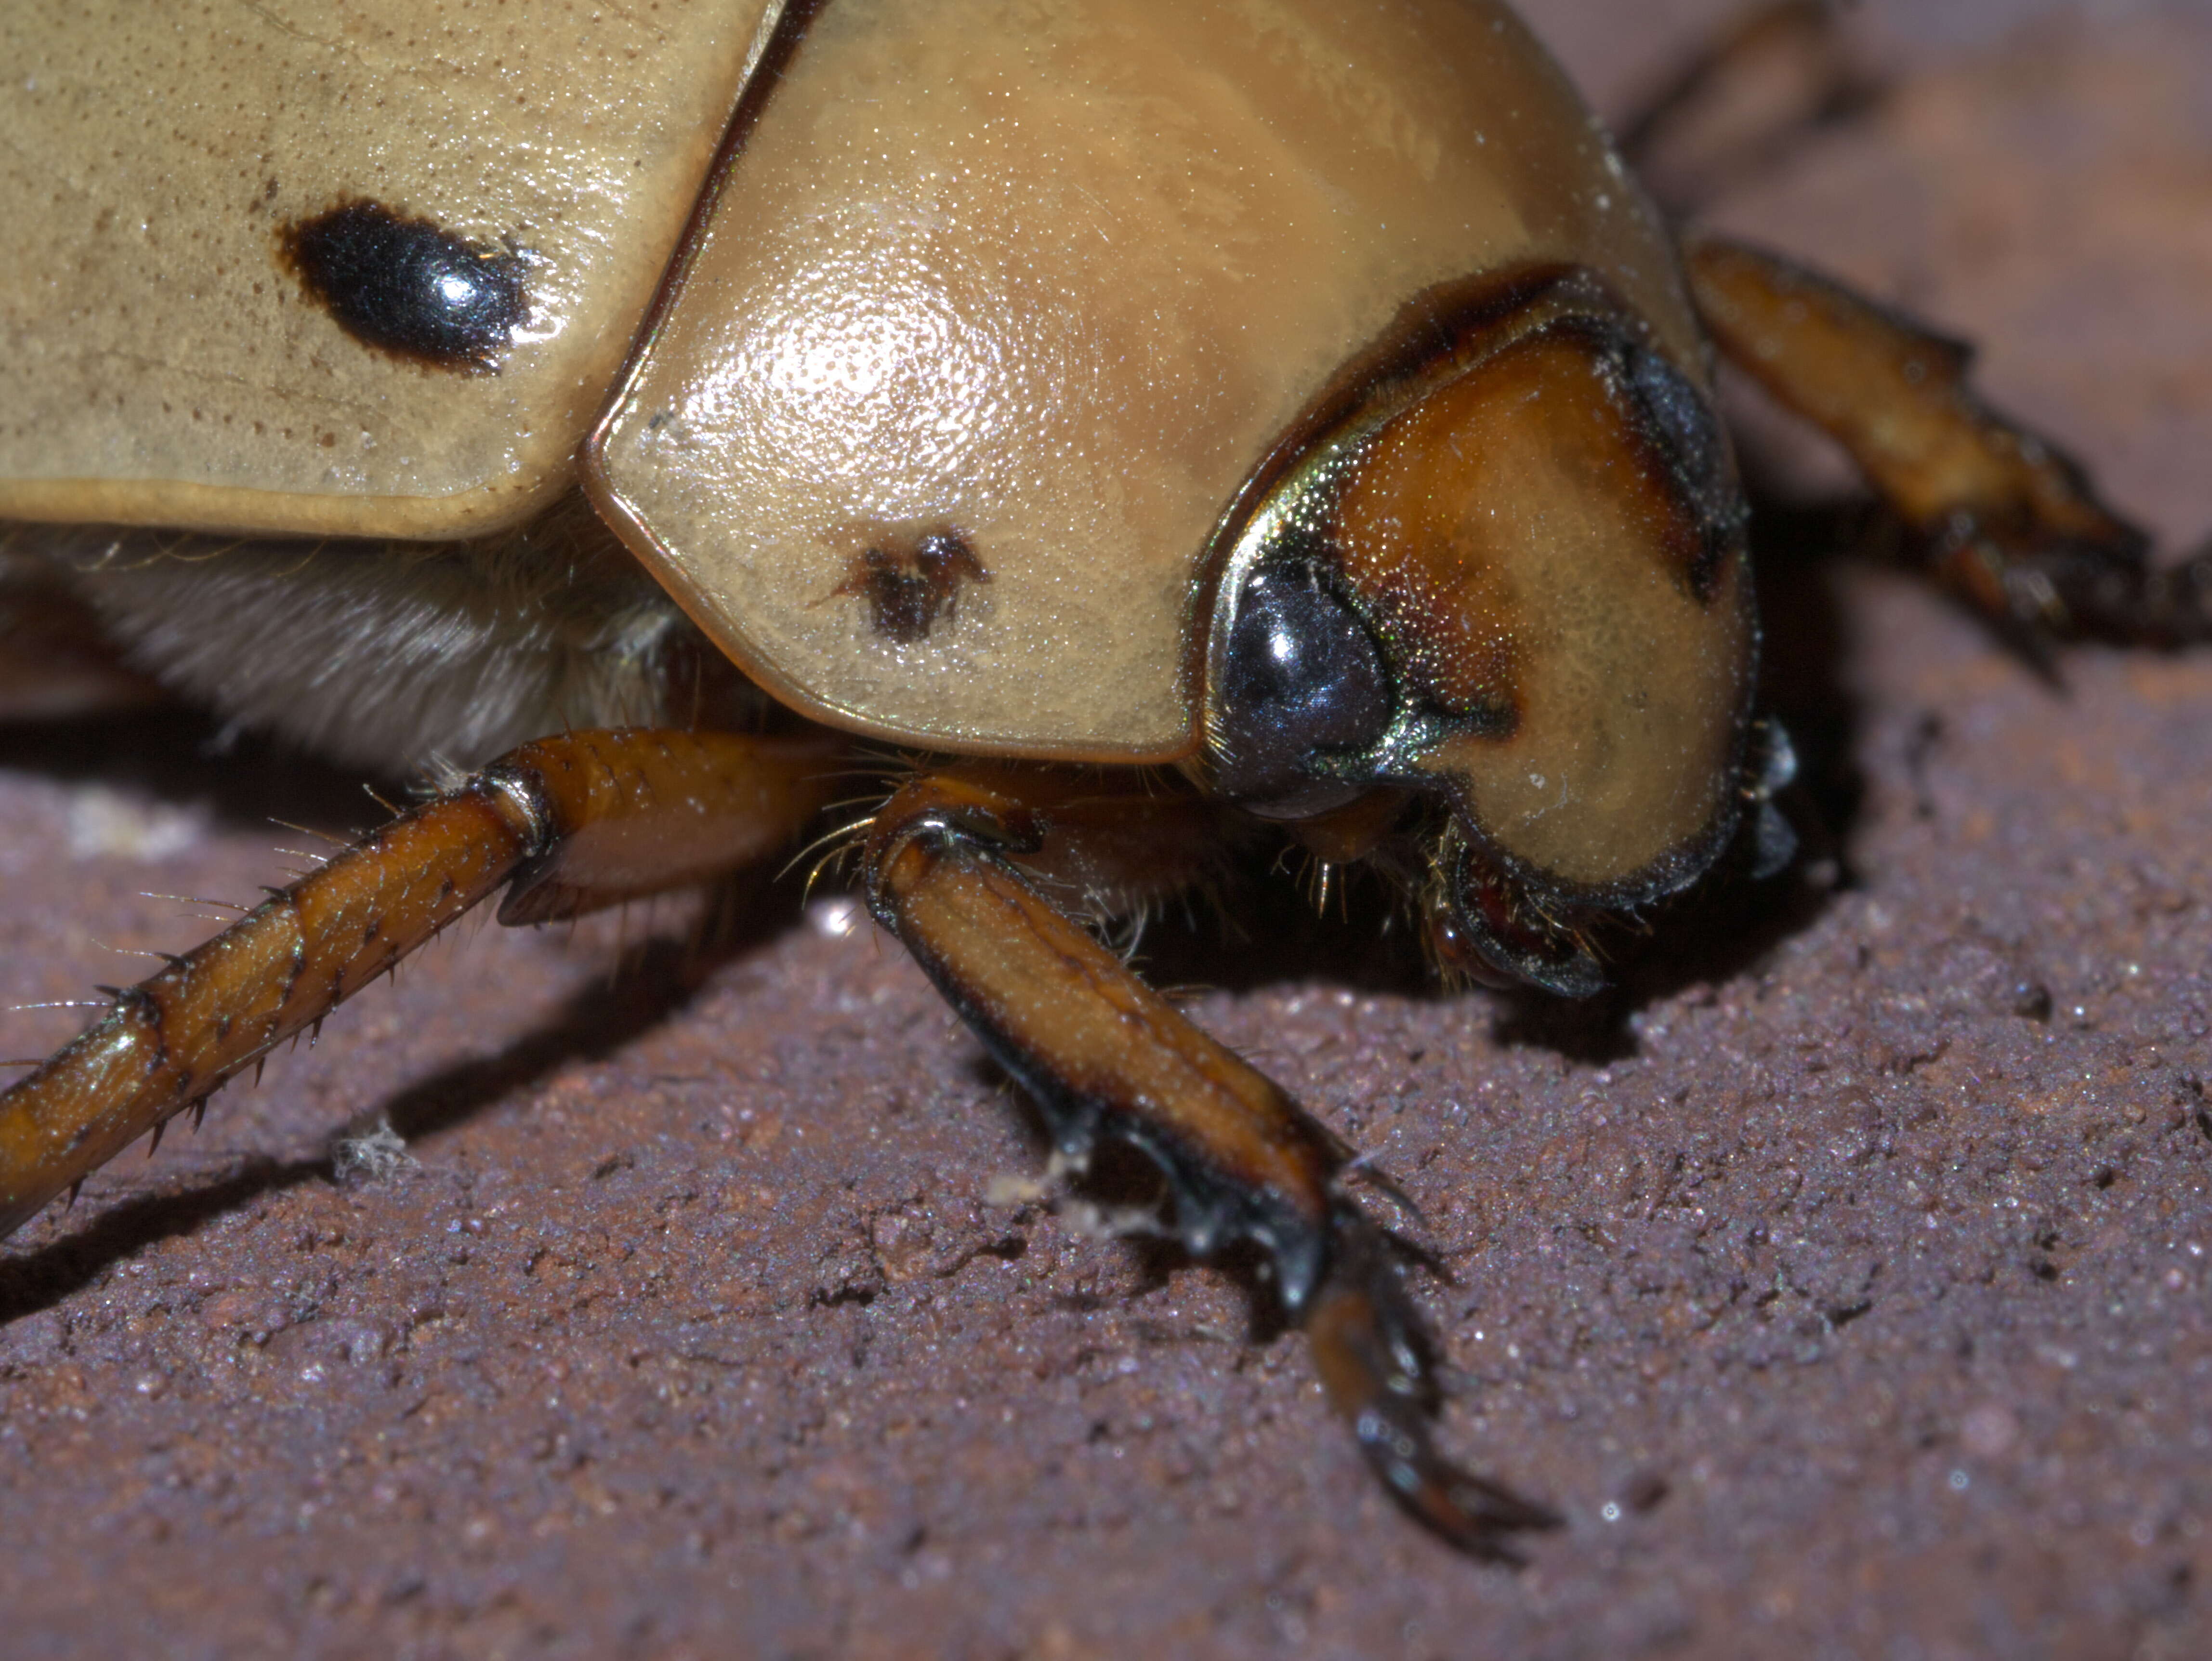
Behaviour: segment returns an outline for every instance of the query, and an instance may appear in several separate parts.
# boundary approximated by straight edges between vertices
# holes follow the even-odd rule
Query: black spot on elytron
[[[528,315],[523,261],[514,254],[483,250],[426,219],[404,216],[375,202],[355,200],[286,227],[278,234],[281,260],[343,329],[363,344],[432,367],[471,374],[493,370],[513,332]]]
[[[869,601],[872,624],[878,633],[897,644],[910,644],[926,638],[939,620],[956,614],[961,582],[989,582],[989,575],[959,532],[947,529],[924,532],[909,542],[870,547],[856,558],[847,578],[833,593],[838,595],[862,595]]]

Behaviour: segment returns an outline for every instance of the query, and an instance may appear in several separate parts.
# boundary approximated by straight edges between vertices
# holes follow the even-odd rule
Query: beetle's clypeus
[[[474,904],[503,890],[502,922],[538,922],[702,880],[786,850],[884,739],[937,758],[892,779],[856,838],[869,903],[1040,1108],[1071,1162],[1118,1136],[1160,1163],[1188,1248],[1256,1244],[1339,1410],[1395,1499],[1455,1544],[1488,1555],[1553,1514],[1438,1457],[1429,1351],[1381,1236],[1340,1183],[1352,1150],[1148,989],[1075,918],[1145,905],[1272,837],[1393,879],[1444,972],[1583,995],[1602,984],[1600,934],[1741,852],[1756,867],[1789,857],[1771,804],[1788,750],[1751,719],[1755,645],[1741,491],[1712,403],[1711,343],[1847,447],[1947,577],[2008,628],[2169,642],[2206,634],[2207,573],[2161,576],[2066,460],[1972,400],[1960,350],[1767,254],[1669,230],[1523,27],[1490,0],[998,5],[985,0],[740,0],[548,31],[529,12],[300,0],[288,26],[25,1],[0,15],[0,55],[22,78],[0,112],[0,514],[13,519],[7,580],[91,618],[119,657],[70,692],[90,703],[142,676],[362,764],[459,756],[483,767],[131,989],[88,1033],[0,1097],[0,1219],[9,1226],[325,1013]],[[175,85],[196,89],[175,121],[130,119]]]

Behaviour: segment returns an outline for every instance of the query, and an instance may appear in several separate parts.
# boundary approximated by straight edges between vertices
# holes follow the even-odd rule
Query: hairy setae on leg
[[[262,904],[230,928],[137,986],[114,991],[114,1007],[82,1035],[0,1096],[0,1233],[13,1229],[136,1138],[198,1102],[283,1041],[305,1030],[510,881],[505,922],[536,922],[683,885],[743,865],[786,843],[825,799],[834,750],[819,739],[782,739],[640,729],[571,734],[521,745],[455,788],[405,813]]]

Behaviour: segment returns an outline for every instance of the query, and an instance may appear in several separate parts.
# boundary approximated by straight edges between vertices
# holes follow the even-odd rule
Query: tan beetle
[[[1195,884],[1231,849],[1291,843],[1395,879],[1444,971],[1583,995],[1603,983],[1596,933],[1698,880],[1732,848],[1771,867],[1790,843],[1768,800],[1788,753],[1751,720],[1755,641],[1741,488],[1712,405],[1710,341],[1847,447],[1948,578],[2006,627],[2169,642],[2211,633],[2212,569],[2161,577],[2065,459],[1972,401],[1960,350],[1765,253],[1668,232],[1556,67],[1493,0],[1001,5],[985,0],[729,0],[663,16],[307,0],[264,12],[19,3],[0,16],[0,55],[22,78],[0,113],[0,486],[13,584],[89,612],[134,672],[350,761],[392,769],[453,757],[482,766],[144,983],[0,1100],[0,1226],[11,1228],[502,889],[501,921],[540,922],[698,882],[793,847],[872,740],[934,757],[890,782],[858,842],[869,903],[1042,1110],[1070,1163],[1114,1135],[1159,1162],[1188,1249],[1256,1244],[1337,1407],[1393,1496],[1449,1541],[1489,1555],[1552,1513],[1445,1463],[1431,1447],[1432,1362],[1383,1238],[1343,1189],[1352,1150],[1141,983],[1088,926]],[[204,95],[147,119],[171,84]]]

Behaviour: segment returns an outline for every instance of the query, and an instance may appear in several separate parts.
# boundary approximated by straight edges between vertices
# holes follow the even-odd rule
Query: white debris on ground
[[[121,857],[151,863],[167,860],[197,845],[208,832],[208,816],[205,808],[152,800],[94,783],[70,790],[65,812],[66,841],[71,858],[82,861],[102,857]]]
[[[404,1139],[382,1112],[353,1123],[331,1139],[332,1177],[340,1187],[351,1187],[382,1182],[419,1163],[409,1150]]]

